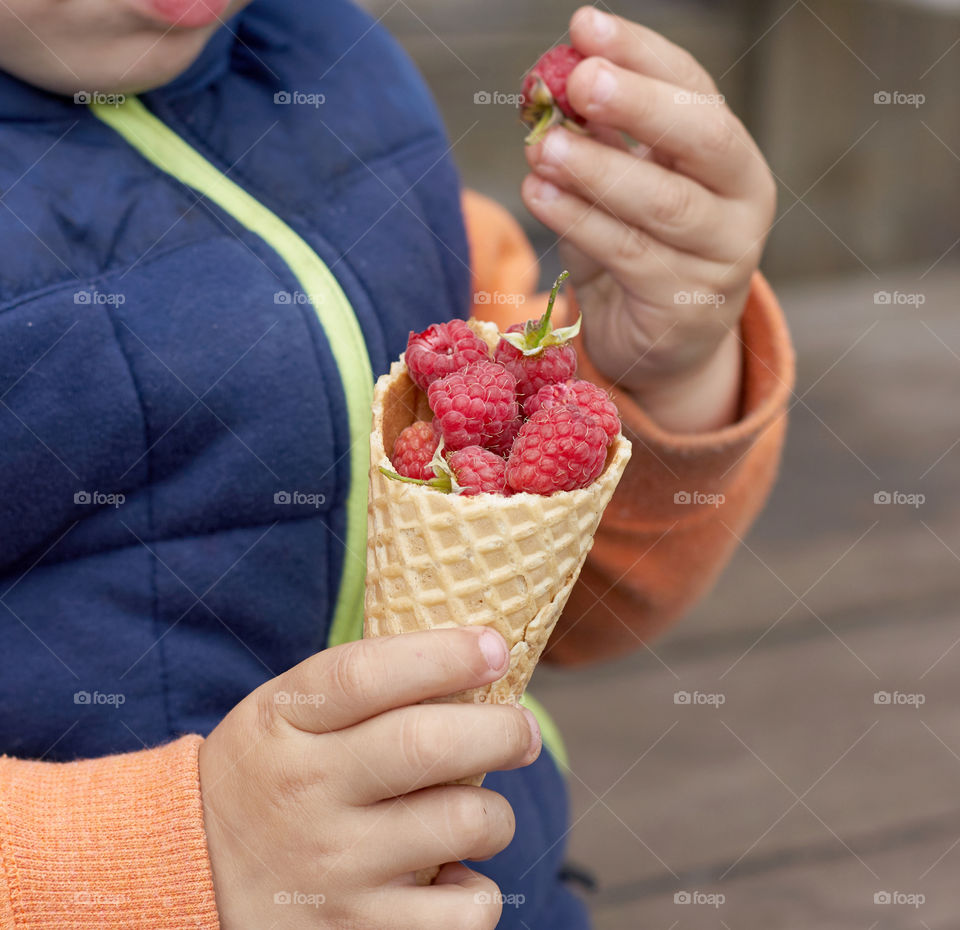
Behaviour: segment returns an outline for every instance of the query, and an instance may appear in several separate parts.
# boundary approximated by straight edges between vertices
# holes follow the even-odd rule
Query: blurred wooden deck
[[[864,928],[956,928],[960,922],[960,569],[960,315],[956,311],[960,272],[941,267],[921,281],[924,269],[781,290],[797,341],[800,376],[782,477],[768,508],[712,596],[668,636],[623,661],[579,672],[538,669],[532,689],[562,725],[571,755],[573,818],[569,856],[598,875],[599,889],[589,896],[598,930],[633,928]],[[878,289],[925,295],[923,308],[874,304]],[[879,491],[926,495],[919,507],[874,504]],[[677,691],[724,695],[722,706],[674,704]],[[923,695],[923,706],[875,704],[877,691]],[[682,892],[724,895],[721,906],[675,903]],[[883,892],[925,896],[922,906],[874,903]]]

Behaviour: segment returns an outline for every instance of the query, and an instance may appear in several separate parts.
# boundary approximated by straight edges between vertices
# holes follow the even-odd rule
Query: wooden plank
[[[960,719],[954,710],[960,700],[960,645],[923,678],[924,672],[960,637],[952,604],[919,625],[913,616],[877,629],[861,629],[839,641],[831,635],[757,650],[727,675],[730,653],[679,662],[670,672],[651,661],[636,661],[637,672],[590,676],[589,688],[570,686],[560,671],[538,670],[534,690],[560,722],[572,757],[571,791],[574,821],[570,851],[572,858],[590,865],[608,886],[731,865],[740,860],[744,867],[787,851],[830,843],[862,849],[869,865],[871,836],[952,815],[960,811]],[[923,707],[876,705],[876,691],[924,694]],[[723,694],[721,707],[674,704],[676,691]]]
[[[951,930],[957,926],[956,870],[960,862],[960,853],[955,849],[921,879],[920,875],[939,859],[957,836],[957,832],[923,837],[880,853],[872,859],[877,878],[848,856],[829,856],[820,861],[784,860],[780,867],[730,881],[716,882],[696,876],[684,876],[685,883],[637,898],[608,904],[597,903],[593,909],[595,930],[622,930],[627,927],[717,930],[742,927],[780,930],[815,927],[821,930]],[[725,896],[721,904],[677,903],[673,895],[684,892]],[[885,893],[891,896],[891,904],[882,903],[874,897]],[[924,895],[910,904],[904,895]]]

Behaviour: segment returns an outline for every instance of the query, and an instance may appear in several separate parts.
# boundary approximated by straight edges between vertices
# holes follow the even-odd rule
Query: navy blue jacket
[[[251,690],[325,646],[342,570],[350,437],[339,370],[313,307],[298,298],[298,282],[277,252],[224,211],[152,164],[85,106],[42,92],[0,72],[0,617],[0,753],[60,761],[137,750],[192,732],[206,733]],[[175,82],[141,97],[148,110],[297,232],[332,270],[357,315],[375,376],[401,353],[409,331],[466,312],[469,300],[469,259],[449,145],[429,95],[403,52],[367,15],[342,0],[258,0],[213,37],[199,61]],[[523,772],[492,774],[486,784],[508,797],[517,813],[517,836],[507,851],[478,867],[525,904],[505,907],[500,927],[561,930],[587,927],[583,908],[558,880],[567,820],[564,780],[546,752]],[[323,105],[274,103],[284,91],[323,95]],[[274,502],[283,488],[311,496],[302,504]]]

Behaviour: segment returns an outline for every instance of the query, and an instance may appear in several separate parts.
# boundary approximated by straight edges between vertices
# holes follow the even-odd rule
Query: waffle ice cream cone
[[[459,496],[392,480],[379,471],[380,466],[392,468],[388,454],[401,430],[416,420],[432,417],[425,396],[413,383],[401,358],[377,383],[374,396],[369,497],[364,637],[470,625],[492,626],[502,634],[511,652],[508,673],[490,685],[452,695],[447,701],[487,703],[516,703],[521,698],[582,568],[601,517],[631,455],[631,444],[620,434],[611,445],[603,473],[585,489],[543,496],[523,493],[505,497],[491,495]],[[495,325],[471,321],[471,327],[493,347],[499,337]],[[436,875],[436,868],[417,877],[425,885]],[[479,785],[485,776],[478,774],[459,783]]]

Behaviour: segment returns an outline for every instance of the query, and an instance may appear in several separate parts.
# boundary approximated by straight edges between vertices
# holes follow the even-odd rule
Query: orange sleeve
[[[189,736],[152,750],[68,763],[48,763],[0,757],[0,928],[100,930],[147,927],[157,930],[216,930],[219,926],[204,828],[197,759],[200,736]]]
[[[545,660],[573,665],[620,655],[635,649],[679,617],[709,590],[764,504],[775,479],[786,428],[787,404],[794,384],[794,358],[787,327],[775,296],[761,275],[756,274],[741,324],[744,370],[740,421],[718,431],[693,435],[672,434],[658,427],[629,395],[617,389],[594,368],[578,339],[579,375],[610,390],[620,411],[625,435],[633,442],[633,457],[615,495],[605,513],[583,571],[549,645]],[[464,208],[471,247],[475,294],[488,293],[492,297],[473,304],[474,315],[504,325],[539,315],[545,296],[498,300],[492,295],[520,293],[535,286],[538,270],[533,250],[516,221],[500,206],[472,192],[465,193]]]

